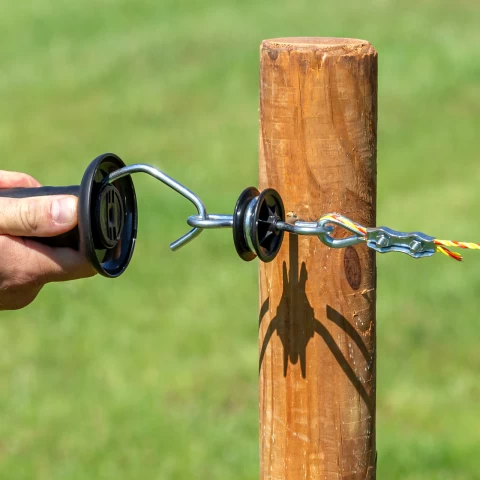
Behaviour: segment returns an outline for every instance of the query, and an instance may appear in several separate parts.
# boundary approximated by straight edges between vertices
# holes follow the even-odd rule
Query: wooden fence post
[[[314,237],[299,237],[287,234],[280,253],[274,261],[260,265],[260,307],[259,330],[260,368],[260,458],[261,480],[370,480],[375,479],[376,452],[375,435],[376,332],[375,328],[376,280],[375,254],[364,245],[340,249],[329,249]],[[366,226],[375,226],[376,188],[377,53],[368,41],[338,38],[283,38],[263,41],[261,46],[260,95],[259,189],[273,187],[279,191],[290,217],[310,221],[319,219],[322,214],[333,212],[341,213]]]

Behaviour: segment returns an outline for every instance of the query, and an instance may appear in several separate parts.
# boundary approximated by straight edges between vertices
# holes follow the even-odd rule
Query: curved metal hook
[[[366,237],[362,235],[359,235],[357,231],[342,223],[333,219],[329,218],[330,219],[322,219],[318,222],[318,226],[326,229],[330,228],[325,226],[328,224],[333,224],[339,226],[348,231],[354,233],[354,235],[345,238],[339,239],[332,237],[329,233],[325,233],[318,235],[319,239],[327,246],[331,248],[344,248],[362,243],[366,243]]]
[[[152,166],[144,164],[132,164],[134,165],[129,165],[110,173],[106,180],[108,182],[112,182],[122,177],[136,173],[146,173],[160,181],[175,191],[194,204],[198,212],[198,216],[204,220],[207,216],[206,208],[200,198],[191,191],[181,184],[158,169]],[[195,227],[184,235],[170,244],[170,250],[175,251],[188,243],[196,237],[202,232],[202,228]]]
[[[215,214],[208,214],[203,218],[198,215],[192,215],[187,219],[187,223],[191,226],[200,229],[233,228],[233,215]]]

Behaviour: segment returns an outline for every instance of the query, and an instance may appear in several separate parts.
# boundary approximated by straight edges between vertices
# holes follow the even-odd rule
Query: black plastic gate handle
[[[13,198],[23,198],[43,196],[62,195],[73,195],[79,198],[80,186],[75,184],[74,186],[61,186],[57,187],[47,186],[31,188],[22,188],[0,189],[0,197]],[[80,242],[78,226],[73,229],[65,233],[51,237],[29,237],[34,240],[46,245],[54,247],[68,247],[79,251]]]
[[[108,183],[108,175],[126,166],[122,159],[113,153],[105,153],[95,158],[88,166],[84,174],[80,185],[28,188],[0,189],[0,197],[13,198],[23,198],[52,195],[75,195],[78,199],[78,226],[68,232],[54,237],[29,237],[36,241],[55,247],[69,247],[81,251],[93,268],[101,275],[112,278],[117,277],[125,271],[133,254],[137,231],[137,209],[135,192],[132,180],[128,175]]]

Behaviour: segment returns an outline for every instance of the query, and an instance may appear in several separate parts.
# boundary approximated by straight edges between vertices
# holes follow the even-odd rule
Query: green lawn
[[[103,151],[115,151],[129,163],[144,161],[158,166],[200,194],[211,212],[230,213],[240,191],[257,179],[258,53],[261,39],[282,36],[345,36],[369,39],[379,52],[378,221],[395,229],[424,231],[438,237],[480,241],[478,214],[480,126],[480,7],[476,1],[390,0],[357,1],[255,0],[167,0],[32,0],[28,2],[0,0],[0,168],[30,172],[45,184],[77,184],[90,160]],[[257,479],[258,475],[257,394],[257,265],[239,261],[229,231],[207,232],[186,248],[171,254],[167,243],[186,231],[185,218],[193,211],[187,202],[149,177],[135,176],[140,220],[136,252],[127,273],[115,281],[100,278],[46,287],[34,304],[21,312],[2,312],[0,326],[0,479],[13,480]],[[439,255],[424,262],[393,254],[378,257],[378,478],[382,480],[480,480],[480,324],[479,319],[480,253],[467,251],[463,265]]]

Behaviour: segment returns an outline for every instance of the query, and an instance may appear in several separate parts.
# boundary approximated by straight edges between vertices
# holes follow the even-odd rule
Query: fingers
[[[77,213],[77,205],[78,201],[76,197],[71,195],[60,195],[56,196],[52,196],[21,198],[0,198],[0,235],[48,237],[58,235],[66,232],[72,229],[76,226],[78,220]]]
[[[44,284],[57,281],[65,281],[88,277],[96,274],[82,254],[68,248],[54,249],[40,244],[34,241],[8,236],[0,236],[0,263],[2,267],[0,271],[0,310],[16,310],[24,307],[31,303],[37,296]]]
[[[5,310],[17,310],[23,308],[27,306],[34,301],[43,286],[40,285],[25,285],[21,286],[17,286],[15,289],[2,292],[2,295],[0,295],[0,311]]]
[[[29,175],[22,173],[16,172],[12,172],[0,170],[0,189],[11,188],[19,188],[17,187],[27,188],[40,187],[41,185],[38,181]]]
[[[91,277],[96,273],[83,254],[70,248],[53,248],[39,243],[32,240],[25,239],[24,244],[24,248],[28,249],[28,265],[25,266],[28,276],[35,278],[41,283],[57,282],[62,281],[69,281],[78,279]]]
[[[95,272],[83,254],[72,249],[66,248],[52,248],[31,240],[5,235],[1,235],[0,240],[0,310],[9,310],[22,308],[32,302],[45,284],[51,282],[66,281],[93,276]]]
[[[95,271],[88,262],[84,254],[68,248],[52,248],[23,237],[37,237],[56,236],[71,230],[77,225],[78,219],[77,209],[78,201],[76,197],[71,195],[58,195],[15,199],[0,197],[0,310],[8,310],[22,308],[32,302],[45,283],[60,281],[68,281],[95,275]],[[0,171],[0,189],[11,188],[35,188],[41,186],[39,182],[30,176],[22,173]]]

